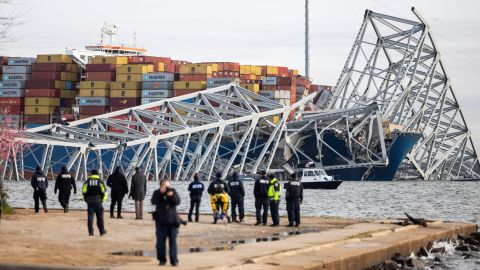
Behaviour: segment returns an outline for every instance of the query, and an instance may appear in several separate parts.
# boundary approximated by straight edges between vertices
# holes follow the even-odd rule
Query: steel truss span
[[[34,145],[26,150],[24,155],[42,156],[38,163],[46,171],[52,171],[55,166],[64,165],[75,172],[78,180],[86,177],[88,169],[101,168],[101,173],[111,173],[116,166],[121,166],[129,178],[137,166],[156,180],[165,176],[178,180],[189,180],[196,171],[203,178],[209,178],[214,171],[223,171],[225,176],[232,168],[242,171],[256,173],[258,169],[267,169],[272,161],[291,109],[280,104],[243,88],[234,83],[228,85],[110,113],[65,124],[54,124],[26,130],[24,142]],[[53,159],[56,151],[63,151],[64,155]]]
[[[383,116],[393,123],[401,126],[403,132],[420,132],[423,136],[408,155],[395,178],[404,179],[447,180],[475,178],[480,178],[480,167],[471,132],[468,127],[452,86],[429,26],[416,10],[412,8],[417,20],[408,20],[377,13],[367,10],[359,32],[331,97],[325,106],[326,109],[343,109],[377,103]]]

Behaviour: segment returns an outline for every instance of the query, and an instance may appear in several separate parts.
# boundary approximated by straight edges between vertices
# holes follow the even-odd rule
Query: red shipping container
[[[296,80],[291,77],[277,77],[277,85],[280,85],[291,86],[293,82],[294,81]]]
[[[114,64],[87,64],[86,67],[86,72],[112,72],[116,71],[116,65]]]
[[[50,115],[48,114],[44,115],[40,114],[35,114],[37,115],[24,115],[24,122],[27,123],[35,123],[46,124],[50,123]]]
[[[35,63],[33,64],[32,65],[32,72],[62,72],[66,71],[67,65],[63,63]]]
[[[8,57],[4,56],[0,56],[0,65],[8,65]]]
[[[165,64],[164,72],[174,73],[175,71],[175,65],[172,63],[167,63],[169,64]],[[158,66],[154,67],[158,70]]]
[[[79,106],[79,111],[80,115],[99,115],[104,114],[108,112],[109,107],[97,106]]]
[[[206,81],[210,78],[212,78],[212,75],[208,74],[209,75],[204,74],[200,75],[199,74],[195,75],[191,75],[188,74],[184,75],[180,75],[180,81]]]
[[[131,107],[141,105],[141,99],[139,98],[110,98],[110,105],[114,107],[119,106],[126,106]]]
[[[61,78],[61,72],[32,72],[31,75],[31,79],[34,80],[60,80]]]
[[[263,85],[262,88],[262,90],[267,90],[271,91],[270,90],[272,91],[277,90],[277,86],[275,85]]]
[[[111,106],[110,108],[112,112],[115,111],[123,110],[124,109],[128,109],[132,107],[130,106]]]
[[[204,91],[203,90],[199,90],[185,89],[175,89],[174,91],[174,95],[175,97],[179,96],[183,96],[183,95],[195,93],[200,91]]]
[[[26,89],[25,92],[25,96],[28,97],[48,97],[59,98],[61,94],[61,91],[58,89]]]
[[[164,63],[170,63],[172,62],[171,58],[167,57],[146,56],[145,56],[132,56],[128,57],[128,64],[141,64],[145,63],[149,64]]]
[[[0,98],[0,105],[1,107],[8,106],[24,106],[24,98]]]
[[[53,80],[28,80],[26,83],[26,87],[24,88],[31,89],[55,89],[55,81]]]
[[[116,72],[87,72],[86,75],[86,80],[91,81],[115,81],[116,76]]]

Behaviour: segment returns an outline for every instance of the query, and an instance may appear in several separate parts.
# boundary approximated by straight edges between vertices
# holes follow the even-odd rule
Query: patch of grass
[[[4,215],[10,215],[15,213],[15,211],[8,203],[8,195],[6,192],[2,191],[0,191],[0,206],[1,214]]]

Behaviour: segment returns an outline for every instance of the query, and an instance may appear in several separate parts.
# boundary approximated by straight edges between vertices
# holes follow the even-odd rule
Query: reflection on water
[[[305,190],[305,197],[302,207],[302,214],[309,216],[329,216],[353,218],[403,218],[403,212],[407,212],[413,216],[429,219],[438,219],[475,222],[479,224],[480,216],[480,182],[415,181],[396,181],[394,182],[345,182],[336,190]],[[6,182],[12,206],[33,208],[32,189],[28,180],[21,182]],[[172,182],[172,186],[179,192],[182,200],[179,210],[183,212],[188,211],[189,201],[187,189],[189,182]],[[245,182],[246,193],[245,208],[248,213],[254,213],[253,182]],[[87,208],[79,193],[71,196],[71,208],[83,209]],[[148,182],[147,198],[145,205],[147,212],[152,210],[149,199],[153,192],[158,186],[158,182]],[[53,192],[53,182],[48,190],[48,206],[56,208],[60,208],[57,197]],[[208,195],[204,193],[201,206],[201,213],[211,213]],[[124,209],[134,212],[134,201],[124,198]],[[280,206],[281,214],[286,215],[284,199]],[[109,198],[105,204],[110,205]],[[79,181],[76,186],[82,186]]]

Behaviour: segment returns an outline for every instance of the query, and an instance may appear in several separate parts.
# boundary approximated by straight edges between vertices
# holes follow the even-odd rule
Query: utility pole
[[[305,0],[305,77],[308,79],[310,79],[310,54],[309,49],[310,51],[309,44],[309,0]]]

